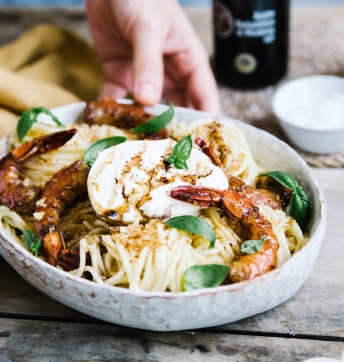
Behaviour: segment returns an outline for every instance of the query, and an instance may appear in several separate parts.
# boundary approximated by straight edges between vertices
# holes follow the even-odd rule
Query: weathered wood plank
[[[27,282],[1,257],[0,258],[0,301],[1,299],[0,312],[1,315],[8,314],[13,314],[50,317],[69,318],[76,320],[80,318],[91,318],[80,313],[50,298],[33,287]]]
[[[109,325],[92,325],[44,322],[0,319],[0,353],[14,362],[79,361],[140,361],[144,360],[155,361],[215,361],[242,362],[249,361],[298,362],[314,356],[325,356],[339,359],[343,344],[339,342],[334,342],[288,338],[259,337],[253,336],[204,333],[200,332],[178,332],[170,333],[141,331]]]

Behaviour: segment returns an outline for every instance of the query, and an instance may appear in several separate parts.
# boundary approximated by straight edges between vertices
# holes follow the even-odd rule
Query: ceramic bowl
[[[310,273],[319,251],[325,230],[326,216],[326,207],[323,195],[310,169],[294,150],[270,134],[235,120],[220,117],[220,120],[238,125],[243,131],[254,156],[260,165],[267,170],[279,170],[291,173],[304,188],[312,203],[312,215],[309,232],[310,240],[301,250],[281,267],[250,281],[213,288],[181,293],[131,291],[123,288],[97,284],[87,280],[77,278],[46,263],[30,254],[4,233],[0,231],[0,252],[13,268],[25,279],[35,287],[54,299],[88,315],[116,324],[150,330],[165,331],[182,330],[214,326],[239,320],[268,310],[287,300],[295,294],[306,280]],[[80,118],[85,105],[83,102],[57,108],[52,111],[63,122],[67,124]],[[175,113],[179,120],[191,121],[196,118],[214,119],[213,115],[192,110],[175,107]],[[158,115],[167,109],[165,105],[158,105],[147,110]]]
[[[292,143],[301,149],[308,152],[318,154],[329,154],[338,152],[344,149],[344,78],[334,76],[322,75],[315,75],[296,79],[286,83],[276,90],[272,100],[272,108],[279,121],[281,126]]]

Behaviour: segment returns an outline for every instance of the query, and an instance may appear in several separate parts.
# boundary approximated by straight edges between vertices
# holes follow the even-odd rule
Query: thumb
[[[140,104],[148,106],[156,104],[161,100],[162,94],[164,70],[163,65],[163,47],[165,38],[164,34],[161,30],[161,23],[159,27],[153,20],[148,23],[142,24],[136,28],[136,35],[134,34],[132,43],[133,51],[133,65],[132,76],[134,99]]]

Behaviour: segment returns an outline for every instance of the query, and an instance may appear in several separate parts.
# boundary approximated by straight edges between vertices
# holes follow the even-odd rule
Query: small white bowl
[[[272,108],[279,121],[281,126],[293,144],[305,151],[318,154],[327,154],[339,152],[344,149],[344,78],[326,75],[314,75],[301,78],[288,82],[280,87],[275,93],[272,100]]]

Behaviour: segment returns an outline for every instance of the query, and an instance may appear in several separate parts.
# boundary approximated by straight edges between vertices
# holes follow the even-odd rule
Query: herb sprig
[[[190,291],[202,288],[210,288],[218,286],[223,282],[227,275],[230,267],[218,264],[207,264],[205,265],[195,265],[186,270],[184,274],[184,287],[185,291]]]
[[[165,161],[174,165],[175,168],[180,169],[188,169],[187,163],[186,162],[187,160],[190,156],[192,149],[192,142],[191,135],[189,135],[185,137],[178,141],[173,150],[173,154],[168,157],[167,157]]]
[[[166,111],[159,115],[153,118],[147,122],[137,126],[130,130],[136,133],[140,133],[147,134],[156,132],[162,129],[173,119],[174,115],[174,106],[173,102],[169,101],[170,106]]]
[[[26,247],[30,250],[32,250],[35,254],[35,256],[38,256],[38,252],[41,245],[41,239],[38,238],[32,231],[28,230],[22,229],[23,236],[23,240]]]
[[[255,240],[248,240],[241,244],[241,251],[244,253],[248,254],[252,254],[257,252],[261,249],[263,245],[265,240],[265,236],[264,235],[261,239]]]
[[[269,176],[273,178],[284,186],[292,190],[292,196],[290,202],[289,210],[290,214],[297,222],[303,231],[308,225],[310,220],[311,212],[311,207],[310,202],[302,187],[297,182],[293,176],[287,173],[279,171],[271,171],[258,176]]]
[[[189,215],[184,215],[182,216],[178,216],[165,221],[165,224],[169,226],[180,230],[184,230],[194,234],[199,235],[204,237],[210,241],[210,248],[213,248],[216,240],[216,236],[213,230],[209,224],[203,219],[195,216]]]
[[[125,142],[127,138],[122,136],[115,136],[111,137],[98,140],[94,142],[85,150],[84,155],[84,160],[90,168],[94,164],[100,152],[106,149],[119,144]]]
[[[40,113],[43,113],[51,117],[52,120],[60,127],[65,127],[65,125],[59,121],[57,117],[52,113],[50,111],[43,107],[34,107],[22,113],[22,114],[19,118],[19,120],[17,126],[17,136],[19,141],[22,142],[23,139],[28,132],[31,128],[34,123],[37,122],[37,118]]]

